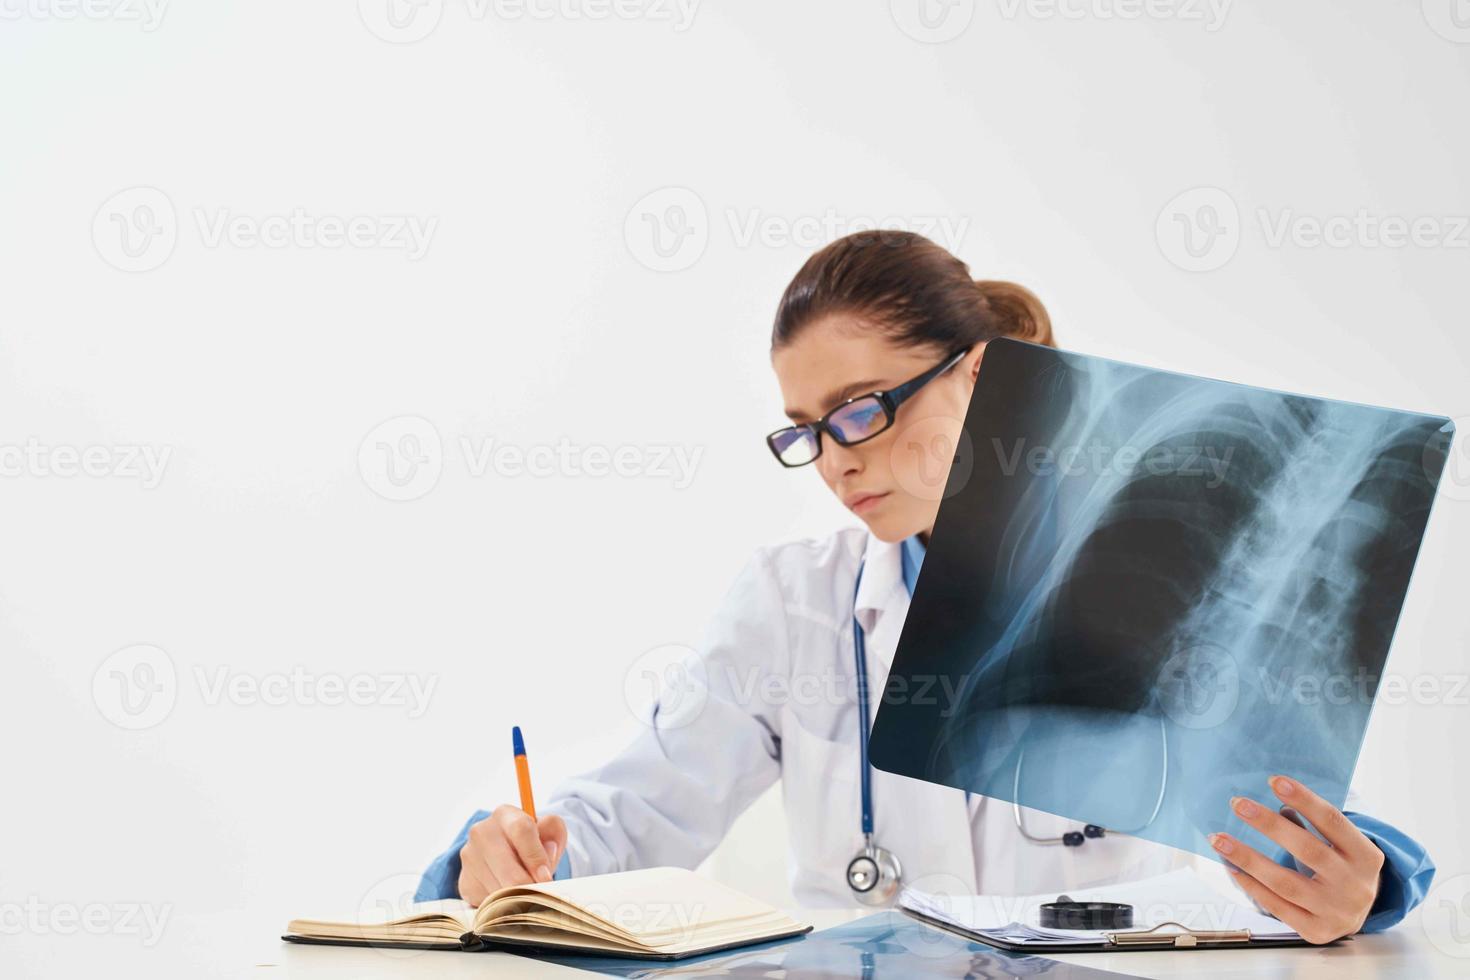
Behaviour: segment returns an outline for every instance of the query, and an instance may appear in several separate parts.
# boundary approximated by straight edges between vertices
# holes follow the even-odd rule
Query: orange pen
[[[518,726],[513,726],[513,744],[514,758],[519,788],[521,808],[534,820],[536,819],[529,770],[522,733]]]

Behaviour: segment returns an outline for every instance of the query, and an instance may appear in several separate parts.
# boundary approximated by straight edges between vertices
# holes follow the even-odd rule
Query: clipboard
[[[903,913],[925,924],[957,936],[1009,952],[1043,955],[1053,953],[1125,952],[1225,949],[1256,949],[1338,945],[1352,938],[1346,937],[1324,944],[1312,944],[1301,938],[1255,937],[1247,930],[1205,931],[1188,929],[1176,922],[1163,922],[1145,930],[1104,931],[1100,941],[1056,941],[1017,943],[984,931],[973,931],[933,918],[911,908],[902,908]],[[1168,926],[1177,927],[1178,932],[1158,932]]]

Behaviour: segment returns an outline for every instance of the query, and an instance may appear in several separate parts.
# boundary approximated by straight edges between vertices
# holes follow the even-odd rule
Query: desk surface
[[[569,977],[588,974],[501,953],[466,954],[300,946],[278,940],[282,923],[245,913],[193,915],[181,913],[168,922],[161,939],[151,948],[131,936],[12,934],[0,935],[0,976],[174,976],[252,978],[256,980],[328,980],[332,978],[401,978]],[[1465,977],[1470,974],[1470,942],[1456,950],[1458,957],[1438,948],[1413,917],[1388,933],[1361,937],[1337,947],[1314,949],[1123,953],[1058,956],[1058,960],[1132,976],[1268,977],[1295,980],[1342,980],[1346,977],[1413,978]],[[825,910],[797,913],[820,929],[848,922],[869,912]]]

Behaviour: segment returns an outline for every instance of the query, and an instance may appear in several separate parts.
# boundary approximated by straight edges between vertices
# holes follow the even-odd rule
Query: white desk
[[[277,938],[285,922],[248,912],[195,916],[181,912],[166,924],[162,940],[149,949],[134,937],[73,935],[66,936],[0,935],[0,975],[7,977],[49,976],[239,978],[258,980],[323,980],[382,978],[416,980],[420,978],[569,977],[587,974],[500,953],[465,954],[303,946],[284,943]],[[1333,948],[1071,955],[1054,958],[1092,968],[1143,977],[1264,977],[1300,980],[1363,978],[1458,978],[1470,975],[1470,956],[1457,958],[1436,948],[1414,917],[1393,930]],[[866,915],[865,911],[817,911],[798,914],[822,929]]]

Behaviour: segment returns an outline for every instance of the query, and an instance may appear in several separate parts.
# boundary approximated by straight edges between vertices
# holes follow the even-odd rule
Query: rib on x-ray
[[[1445,418],[1300,396],[1160,371],[1002,339],[987,348],[939,513],[872,734],[871,760],[883,768],[1212,856],[1206,835],[1226,829],[1275,857],[1281,850],[1233,816],[1227,800],[1237,794],[1272,803],[1267,777],[1279,773],[1295,777],[1339,807],[1344,801],[1454,429]]]

